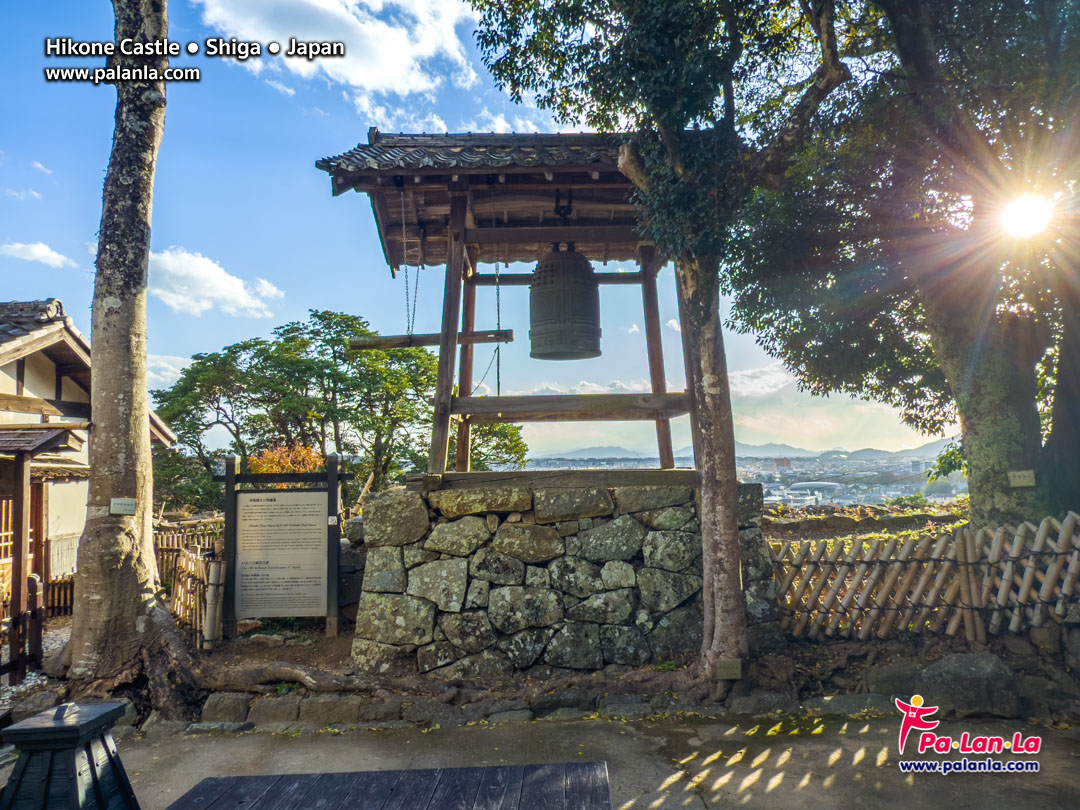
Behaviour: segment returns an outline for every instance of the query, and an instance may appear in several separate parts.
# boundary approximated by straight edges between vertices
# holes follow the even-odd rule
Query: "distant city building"
[[[772,470],[777,471],[786,470],[790,471],[792,466],[790,458],[775,458],[772,463]]]

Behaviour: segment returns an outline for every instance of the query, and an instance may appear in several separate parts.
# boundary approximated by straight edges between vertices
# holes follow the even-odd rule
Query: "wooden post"
[[[22,682],[25,671],[25,659],[23,652],[25,628],[24,615],[27,608],[27,557],[31,519],[30,498],[30,481],[31,458],[27,452],[17,452],[14,457],[14,481],[12,527],[11,607],[9,645],[9,662],[20,662],[8,679],[11,686]]]
[[[24,674],[27,664],[34,669],[40,669],[43,658],[43,648],[42,641],[44,609],[42,579],[36,574],[30,574],[27,578],[28,623],[27,628],[27,655],[20,667],[20,671]]]
[[[34,539],[33,548],[34,560],[32,568],[34,573],[40,577],[42,585],[42,606],[47,605],[49,585],[51,578],[51,551],[48,534],[48,526],[47,522],[49,487],[47,482],[41,481],[36,486],[32,484],[32,515]]]
[[[236,477],[238,459],[234,454],[226,458],[225,471],[225,518],[224,539],[225,581],[223,604],[223,638],[235,637],[237,620],[236,613],[236,594],[237,528],[236,524],[237,516]]]
[[[684,299],[677,277],[679,270],[676,262],[676,283],[681,341],[686,383],[686,387],[690,398],[690,412],[691,432],[694,457],[694,467],[700,470],[701,460],[701,449],[697,426],[697,412],[698,408],[694,389],[690,382],[692,378],[691,367],[692,359],[687,347],[687,336],[681,331],[686,322],[685,311],[687,304]]]
[[[653,393],[666,393],[666,380],[663,357],[656,277],[661,262],[657,260],[654,246],[640,246],[639,251],[639,264],[642,270],[642,288],[646,341],[651,382]],[[669,418],[659,416],[656,420],[656,428],[660,465],[661,469],[670,469],[675,467]]]
[[[433,419],[432,438],[429,456],[428,474],[440,474],[445,472],[449,440],[451,399],[453,391],[454,363],[454,351],[457,345],[458,319],[461,302],[463,269],[465,260],[465,248],[464,237],[467,196],[463,193],[454,193],[451,197],[441,335]]]
[[[331,454],[326,458],[327,486],[327,595],[326,618],[326,637],[337,638],[339,629],[339,568],[340,546],[340,496],[339,459],[337,455]]]
[[[471,424],[467,418],[461,418],[458,427],[455,467],[456,472],[469,472],[471,468]],[[472,345],[461,344],[458,380],[458,396],[472,396],[472,386],[474,350]],[[467,333],[474,331],[475,322],[476,286],[469,277],[465,283],[462,308],[462,332]]]

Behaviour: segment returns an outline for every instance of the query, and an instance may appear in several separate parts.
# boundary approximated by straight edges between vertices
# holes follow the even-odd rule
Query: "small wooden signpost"
[[[339,457],[330,454],[326,460],[327,473],[238,473],[236,456],[227,458],[225,476],[217,478],[226,484],[224,549],[226,576],[223,603],[223,632],[226,637],[235,635],[237,620],[252,618],[326,616],[326,636],[337,637],[339,624],[338,583],[340,490],[341,482],[353,476],[339,471]],[[282,483],[317,485],[294,489],[269,488]],[[253,488],[237,489],[241,484],[251,484]]]

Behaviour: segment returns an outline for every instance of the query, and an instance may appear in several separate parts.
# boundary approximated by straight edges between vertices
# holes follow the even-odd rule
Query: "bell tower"
[[[338,156],[317,160],[316,167],[329,173],[334,196],[350,191],[368,193],[386,260],[395,275],[411,266],[426,274],[444,264],[442,324],[439,332],[368,338],[354,349],[409,346],[439,346],[439,360],[428,474],[443,481],[468,474],[471,425],[500,422],[644,420],[655,422],[661,470],[675,467],[669,419],[692,411],[689,392],[666,392],[656,281],[666,258],[638,234],[638,210],[632,199],[632,184],[618,169],[619,136],[604,134],[545,134],[385,135],[372,127],[367,141]],[[651,393],[524,396],[472,396],[474,345],[514,340],[512,330],[476,331],[475,300],[478,286],[530,287],[530,356],[539,360],[572,360],[601,356],[600,287],[614,284],[641,286]],[[512,261],[536,264],[532,273],[480,272],[481,264],[509,265]],[[637,261],[639,272],[597,272],[593,263]],[[457,429],[458,449],[454,472],[446,473],[450,430]]]

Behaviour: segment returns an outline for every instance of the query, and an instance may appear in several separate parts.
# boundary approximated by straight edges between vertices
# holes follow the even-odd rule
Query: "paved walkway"
[[[951,810],[1005,806],[1075,809],[1080,791],[1080,738],[1010,721],[964,721],[944,724],[938,731],[958,737],[962,731],[1011,737],[1015,731],[1042,735],[1041,770],[1038,774],[904,775],[896,767],[898,721],[807,721],[806,725],[735,726],[717,721],[610,722],[594,721],[544,722],[436,729],[426,732],[411,728],[377,731],[186,736],[152,733],[143,739],[130,738],[120,743],[121,755],[144,810],[162,810],[206,776],[395,769],[607,760],[616,810],[701,809],[714,807],[783,808],[947,808]]]

